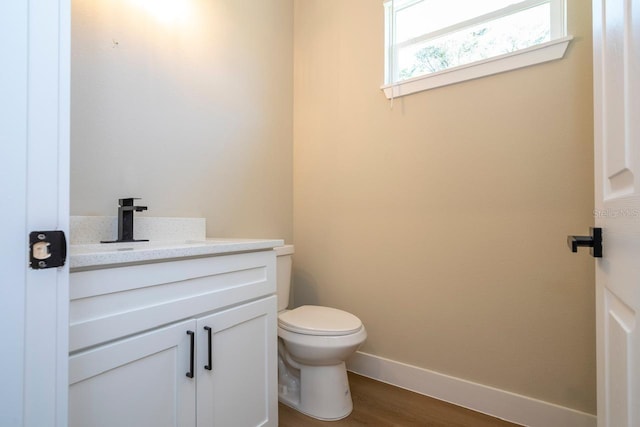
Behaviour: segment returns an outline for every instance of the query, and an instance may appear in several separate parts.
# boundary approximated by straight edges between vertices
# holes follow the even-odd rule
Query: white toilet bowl
[[[314,418],[325,420],[339,420],[349,415],[353,407],[346,370],[345,361],[366,339],[366,330],[358,318],[346,312],[332,308],[315,306],[304,306],[280,314],[278,331],[279,341],[279,401]]]
[[[307,305],[286,311],[289,299],[293,246],[287,245],[275,249],[277,258],[278,332],[278,369],[279,401],[309,416],[323,420],[339,420],[349,415],[353,407],[347,375],[345,361],[366,340],[367,334],[362,322],[355,316],[347,312],[333,308]]]

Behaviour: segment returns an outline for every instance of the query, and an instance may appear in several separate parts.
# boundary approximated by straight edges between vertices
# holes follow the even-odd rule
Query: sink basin
[[[70,251],[71,255],[77,254],[98,253],[120,251],[130,251],[135,250],[140,251],[149,250],[153,250],[161,248],[166,249],[172,248],[187,247],[197,245],[204,245],[208,244],[208,240],[185,240],[183,241],[157,241],[135,242],[104,243],[86,244],[80,244],[70,245]]]
[[[208,238],[204,240],[159,241],[141,242],[103,243],[69,245],[70,265],[71,269],[88,267],[130,263],[148,262],[161,259],[168,259],[217,255],[228,253],[267,249],[283,245],[284,241],[277,239],[246,239],[224,238]]]

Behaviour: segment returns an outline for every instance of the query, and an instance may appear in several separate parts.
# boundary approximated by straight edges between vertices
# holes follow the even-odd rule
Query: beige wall
[[[72,126],[71,215],[115,215],[118,197],[141,196],[150,216],[179,216],[206,217],[209,236],[273,237],[292,239],[292,0],[195,0],[150,2],[139,0],[74,0],[72,18]]]
[[[563,60],[398,98],[392,108],[379,89],[383,76],[383,8],[380,0],[296,0],[294,16],[294,243],[294,303],[317,303],[345,309],[361,317],[370,335],[362,351],[595,414],[594,261],[585,253],[571,254],[566,246],[566,235],[584,233],[593,222],[592,93],[590,11],[589,1],[568,1],[568,28],[575,38]]]

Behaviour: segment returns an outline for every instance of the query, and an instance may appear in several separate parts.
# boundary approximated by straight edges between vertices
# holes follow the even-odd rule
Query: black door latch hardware
[[[602,257],[602,229],[595,227],[590,227],[590,236],[577,236],[569,235],[567,238],[567,243],[572,252],[577,252],[579,247],[590,247],[590,253],[593,257],[600,258]]]
[[[63,231],[34,231],[29,234],[30,266],[33,269],[44,269],[64,266],[66,261],[67,247],[65,235]]]

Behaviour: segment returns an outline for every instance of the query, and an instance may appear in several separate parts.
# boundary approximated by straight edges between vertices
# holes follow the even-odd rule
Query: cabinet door
[[[69,359],[70,384],[69,393],[69,425],[73,427],[127,427],[195,426],[195,378],[188,378],[192,350],[191,337],[186,331],[195,332],[196,320],[189,320],[111,343],[73,355]]]
[[[277,426],[277,326],[276,321],[277,313],[276,296],[266,298],[198,319],[197,408],[197,427],[234,427]],[[209,344],[208,331],[204,328],[211,328],[211,353]],[[211,354],[211,366],[209,364],[209,354]],[[204,367],[210,366],[211,371]]]

